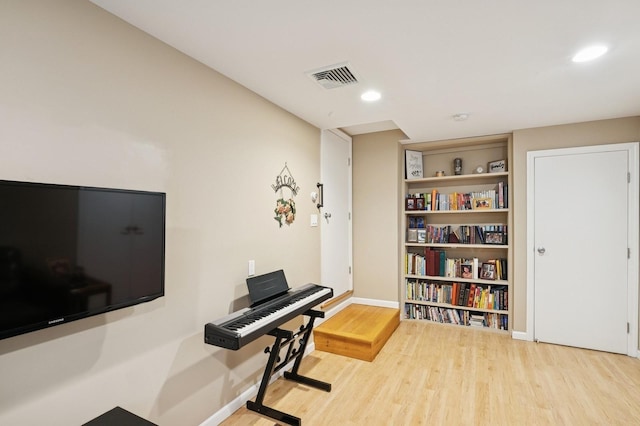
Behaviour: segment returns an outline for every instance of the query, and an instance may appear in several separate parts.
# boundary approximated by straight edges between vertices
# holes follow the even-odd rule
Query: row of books
[[[473,283],[443,283],[420,280],[405,279],[407,300],[432,302],[474,308],[500,310],[508,310],[508,287],[503,285],[497,286],[485,285]]]
[[[508,226],[503,224],[479,225],[461,225],[457,227],[449,225],[441,226],[425,225],[423,217],[409,217],[409,227],[407,230],[407,242],[447,244],[491,244],[506,245],[508,242]]]
[[[431,276],[437,276],[453,278],[459,278],[501,280],[506,280],[508,276],[507,263],[506,258],[489,259],[481,263],[478,258],[447,258],[445,250],[434,248],[426,247],[423,254],[415,252],[407,252],[405,255],[405,273],[408,275]]]
[[[407,303],[405,306],[405,318],[409,319],[428,320],[441,323],[447,323],[475,327],[483,327],[502,330],[508,330],[508,315],[495,313],[475,313],[470,311],[455,309],[413,304]]]
[[[431,192],[410,194],[407,197],[405,206],[406,210],[450,211],[455,210],[496,209],[501,209],[508,208],[508,186],[506,182],[499,182],[495,189],[476,191],[466,193],[456,192],[446,194],[434,189]]]
[[[445,275],[447,260],[447,255],[445,251],[432,248],[433,247],[426,247],[424,251],[424,255],[416,252],[407,252],[405,255],[405,272],[409,275],[428,275],[434,277],[444,277]]]
[[[508,280],[507,260],[503,258],[489,259],[479,264],[478,258],[469,259],[461,258],[445,258],[445,269],[444,276],[450,278],[464,278],[498,280]]]

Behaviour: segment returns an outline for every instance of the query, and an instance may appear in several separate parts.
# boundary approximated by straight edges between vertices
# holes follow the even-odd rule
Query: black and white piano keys
[[[331,288],[314,284],[308,284],[294,290],[290,290],[283,295],[253,307],[244,309],[205,325],[205,343],[233,350],[237,350],[254,340],[266,334],[276,337],[272,348],[266,348],[264,352],[270,354],[255,401],[246,401],[248,409],[286,424],[297,426],[301,424],[301,418],[276,410],[263,404],[267,387],[272,376],[294,360],[294,365],[290,372],[284,372],[284,378],[329,392],[331,388],[331,384],[300,375],[298,370],[313,328],[315,318],[324,318],[324,312],[311,309],[334,295]],[[283,330],[279,326],[300,315],[309,316],[308,322],[297,331]],[[280,357],[281,350],[287,346],[286,356]],[[296,341],[300,347],[295,348]]]
[[[313,284],[308,284],[297,289],[292,290],[277,298],[250,308],[243,309],[205,325],[205,343],[229,349],[236,350],[256,339],[266,334],[271,330],[285,323],[333,296],[333,292],[331,288]]]

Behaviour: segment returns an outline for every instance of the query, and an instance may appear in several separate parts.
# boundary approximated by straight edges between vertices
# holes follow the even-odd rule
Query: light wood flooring
[[[300,373],[333,384],[330,393],[280,379],[269,386],[264,404],[301,418],[303,426],[348,425],[640,425],[640,360],[626,356],[546,344],[513,340],[508,335],[471,330],[459,327],[416,322],[403,321],[372,363],[316,350],[302,361]],[[274,425],[274,421],[242,408],[221,425]]]

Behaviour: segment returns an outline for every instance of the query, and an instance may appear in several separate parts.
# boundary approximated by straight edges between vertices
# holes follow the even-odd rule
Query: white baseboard
[[[260,383],[256,383],[245,391],[198,426],[217,426],[229,417],[236,411],[244,406],[248,400],[254,398],[257,394],[259,389]],[[283,376],[285,371],[289,371],[293,366],[295,360],[293,360],[278,372],[278,373],[271,377],[270,383],[272,383],[279,378]],[[315,344],[311,341],[306,347],[304,356],[306,356],[315,350]]]
[[[521,340],[528,341],[532,341],[532,337],[531,339],[527,332],[513,331],[512,334],[512,338],[515,340]]]
[[[352,297],[350,299],[351,303],[382,307],[393,308],[399,308],[399,302],[395,301],[388,301],[384,300],[372,299]]]
[[[199,425],[202,426],[217,426],[229,417],[236,411],[245,405],[245,403],[256,395],[259,388],[259,383],[251,387],[206,420]]]

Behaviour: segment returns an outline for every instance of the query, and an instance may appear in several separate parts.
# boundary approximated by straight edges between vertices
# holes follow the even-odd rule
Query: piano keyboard
[[[265,334],[284,323],[333,296],[333,289],[313,284],[308,284],[298,289],[293,290],[274,300],[255,307],[242,310],[205,325],[205,342],[210,344],[235,350]]]

